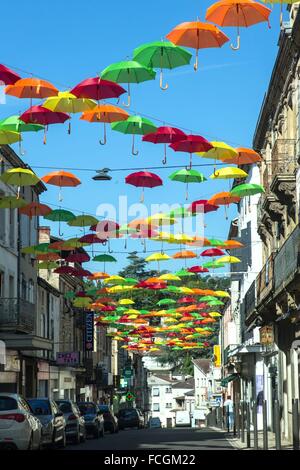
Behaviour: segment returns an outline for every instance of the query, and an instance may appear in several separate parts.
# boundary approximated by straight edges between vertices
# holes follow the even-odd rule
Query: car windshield
[[[110,411],[109,406],[107,405],[99,405],[98,408],[101,413],[109,413]]]
[[[96,414],[96,406],[92,403],[83,403],[78,404],[79,409],[83,415],[90,414]]]
[[[137,413],[136,410],[132,409],[133,410],[121,410],[119,413],[120,417],[121,416],[127,417],[136,416]]]
[[[14,398],[2,396],[0,398],[0,411],[14,410],[18,408],[17,402]]]
[[[72,413],[72,408],[71,403],[62,401],[58,401],[56,402],[59,408],[62,413]]]
[[[28,402],[34,414],[38,416],[45,415],[50,415],[52,414],[49,401],[48,400],[30,399],[29,398]]]

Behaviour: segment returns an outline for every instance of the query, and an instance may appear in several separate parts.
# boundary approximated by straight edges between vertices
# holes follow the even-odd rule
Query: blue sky
[[[40,2],[18,2],[13,12],[9,3],[2,4],[2,37],[7,38],[1,52],[1,62],[47,79],[63,91],[85,79],[99,74],[109,64],[131,57],[134,48],[144,43],[161,39],[179,23],[204,18],[206,9],[213,1],[192,0],[188,2],[170,0],[146,2],[136,0],[107,2],[92,0],[83,4],[67,0],[63,2],[56,0]],[[279,10],[276,6],[271,15],[271,30],[265,23],[241,30],[241,49],[233,53],[228,42],[223,48],[202,50],[199,55],[199,72],[195,73],[192,66],[179,68],[168,73],[169,90],[162,93],[157,80],[132,86],[132,100],[131,113],[141,113],[198,133],[210,140],[222,140],[234,146],[250,146],[263,97],[266,90],[276,54],[279,31]],[[130,155],[131,137],[108,130],[108,145],[101,147],[98,142],[102,132],[102,125],[81,122],[78,115],[72,119],[72,134],[68,135],[67,124],[50,126],[46,146],[40,133],[24,136],[25,159],[41,177],[52,170],[36,168],[40,166],[62,168],[127,168],[160,166],[163,153],[163,146],[137,142],[140,153],[136,158]],[[118,196],[128,194],[128,204],[139,202],[140,190],[123,183],[128,172],[114,172],[111,183],[93,182],[93,172],[73,170],[82,181],[82,185],[75,189],[64,189],[63,206],[74,211],[95,214],[98,205],[102,203],[118,204]],[[146,191],[146,203],[184,203],[185,186],[179,183],[167,182],[167,176],[174,170],[166,168],[157,172],[165,181],[164,187]],[[208,215],[206,233],[208,237],[227,238],[228,225],[222,207],[217,213]],[[228,189],[228,182],[218,183],[209,181],[200,185],[190,185],[190,201],[210,197],[213,193]],[[0,118],[25,111],[29,106],[29,101],[8,97],[6,105],[0,106]],[[188,155],[169,150],[168,164],[185,166],[188,162]],[[55,207],[59,205],[57,188],[50,187],[40,200]],[[124,265],[126,254],[118,254],[119,265],[111,267],[113,273]],[[64,232],[65,237],[81,235],[80,231],[65,227]],[[113,241],[112,248],[116,251],[124,251],[124,241]],[[236,32],[233,28],[222,29],[235,43]],[[141,249],[140,243],[132,241],[128,244],[128,250]],[[180,264],[172,261],[164,265],[172,270],[180,268]],[[213,172],[213,166],[201,169],[207,177]],[[102,266],[89,264],[90,269],[101,270]],[[194,156],[194,163],[209,162]],[[149,250],[161,248],[156,244],[149,244]],[[162,124],[152,120],[157,126]]]

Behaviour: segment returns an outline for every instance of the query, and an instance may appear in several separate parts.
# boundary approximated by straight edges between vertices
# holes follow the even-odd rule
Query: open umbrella
[[[48,206],[47,205],[36,202],[32,202],[19,209],[19,213],[26,215],[31,219],[32,217],[45,216],[51,213],[52,209]]]
[[[32,106],[22,114],[20,118],[24,123],[39,124],[44,126],[44,144],[46,144],[46,136],[48,125],[62,123],[71,118],[68,114],[60,112],[53,112],[42,106]]]
[[[282,26],[283,20],[283,4],[290,4],[290,5],[294,3],[298,3],[300,1],[298,0],[261,0],[265,3],[271,4],[272,5],[276,3],[280,3],[280,26]]]
[[[188,210],[193,214],[202,213],[206,213],[213,212],[219,209],[219,207],[218,205],[209,203],[208,200],[201,200],[203,199],[195,201],[189,206]]]
[[[27,205],[27,202],[22,198],[18,198],[14,196],[4,196],[0,197],[0,209],[12,209],[21,208]]]
[[[103,123],[104,127],[104,138],[102,142],[100,139],[99,143],[102,145],[105,145],[107,141],[106,128],[106,124],[115,122],[119,121],[128,120],[129,114],[121,108],[113,105],[107,104],[100,104],[92,109],[83,113],[80,119],[90,122],[99,123]]]
[[[18,187],[18,198],[19,196],[21,186],[31,186],[35,185],[40,181],[38,177],[31,170],[22,168],[12,168],[3,173],[0,177],[0,180],[6,183],[6,184],[13,185]]]
[[[256,184],[245,183],[234,187],[230,192],[231,195],[240,197],[250,196],[266,192],[262,185]]]
[[[127,91],[119,85],[113,82],[105,80],[98,76],[90,78],[84,80],[74,87],[70,92],[79,98],[87,98],[99,101],[110,98],[118,98]]]
[[[160,186],[164,185],[163,184],[163,182],[161,178],[157,175],[156,174],[144,171],[140,171],[142,172],[131,173],[133,174],[128,175],[125,179],[126,184],[129,184],[137,187],[141,187],[142,189],[141,202],[144,202],[144,188],[152,188]]]
[[[198,152],[205,152],[211,149],[212,147],[211,143],[201,136],[195,135],[187,135],[185,140],[174,142],[168,146],[177,152],[185,152],[190,154],[190,170],[192,167],[192,154]]]
[[[228,204],[236,203],[240,202],[240,197],[232,195],[231,194],[230,192],[220,192],[211,197],[208,201],[208,203],[215,205],[224,205],[225,207],[225,216],[227,221],[227,213],[226,208],[230,205]]]
[[[20,98],[29,98],[32,100],[33,98],[40,99],[52,96],[56,96],[58,93],[58,89],[53,86],[50,82],[37,78],[22,78],[17,81],[13,84],[7,86],[4,93]]]
[[[57,186],[59,187],[59,201],[62,201],[61,188],[64,187],[75,187],[81,184],[81,181],[73,174],[72,173],[61,170],[59,171],[55,171],[50,173],[46,175],[41,178],[44,183]]]
[[[98,221],[95,217],[88,215],[85,214],[77,216],[76,217],[68,222],[68,225],[74,227],[84,227],[93,225],[98,223]]]
[[[248,175],[245,171],[239,168],[233,167],[226,167],[215,171],[210,177],[212,179],[239,179],[246,178]]]
[[[192,56],[188,51],[181,47],[175,46],[172,42],[162,41],[156,41],[158,42],[153,42],[142,45],[134,50],[134,60],[144,65],[153,69],[160,69],[160,88],[163,90],[168,90],[169,84],[163,85],[163,69],[172,69],[189,64]]]
[[[108,262],[117,262],[117,259],[110,255],[106,254],[102,254],[95,256],[93,259],[93,261],[99,262],[103,262],[103,268],[105,272],[105,264]]]
[[[262,157],[256,152],[252,149],[250,149],[241,147],[236,149],[237,154],[236,156],[232,156],[232,158],[225,158],[227,159],[223,162],[230,163],[240,165],[257,163],[262,161]]]
[[[210,248],[212,249],[208,249],[202,252],[201,255],[203,257],[211,257],[222,256],[226,254],[220,249],[218,248]]]
[[[225,267],[225,264],[224,263],[220,263],[216,261],[211,261],[206,263],[205,264],[204,262],[203,267],[211,269],[213,269]]]
[[[8,145],[16,142],[20,142],[22,138],[20,133],[18,132],[11,131],[0,129],[0,145]]]
[[[213,159],[214,161],[214,172],[216,169],[216,161],[222,161],[226,162],[233,159],[238,157],[238,151],[224,142],[216,141],[211,141],[213,148],[212,148],[206,152],[197,152],[196,155],[203,158]]]
[[[156,76],[156,72],[152,69],[145,66],[136,61],[123,61],[116,63],[112,64],[106,68],[102,71],[101,76],[104,79],[110,80],[114,82],[128,84],[128,103],[124,106],[129,107],[131,103],[130,83],[139,83],[150,80],[154,80]]]
[[[126,134],[132,134],[133,138],[132,145],[132,154],[137,156],[139,152],[135,150],[135,135],[143,135],[152,132],[156,131],[157,127],[149,120],[140,116],[131,116],[125,121],[112,123],[111,128],[116,131]]]
[[[90,261],[90,257],[87,253],[83,253],[77,252],[78,253],[74,253],[67,256],[66,261],[67,262],[77,263],[81,263]]]
[[[230,45],[232,49],[236,50],[240,48],[240,27],[247,27],[262,22],[268,22],[269,28],[269,17],[271,10],[258,2],[251,0],[222,0],[208,7],[206,15],[206,20],[217,24],[220,26],[237,26],[237,46]]]
[[[10,85],[15,83],[19,80],[22,78],[18,75],[18,74],[7,67],[3,64],[0,64],[0,81],[4,83],[6,85]]]
[[[49,270],[57,269],[59,266],[59,264],[53,261],[49,261],[50,260],[46,261],[41,261],[37,266],[38,269],[45,269],[51,271]]]
[[[65,210],[61,209],[56,209],[54,210],[53,210],[49,213],[45,215],[44,216],[45,219],[50,220],[54,222],[59,222],[59,236],[63,236],[60,229],[60,223],[63,222],[69,222],[69,221],[74,219],[75,215],[70,211]]]
[[[206,272],[210,272],[209,271],[208,269],[203,267],[204,266],[193,266],[189,268],[188,267],[188,271],[192,273],[197,274]]]
[[[198,61],[199,49],[206,48],[222,47],[229,39],[221,30],[214,25],[197,21],[195,22],[185,22],[178,25],[166,36],[172,43],[196,49],[196,60],[194,66],[194,70],[197,71],[198,67]]]
[[[160,272],[160,262],[162,261],[166,261],[172,258],[169,256],[163,253],[154,253],[151,255],[144,259],[146,260],[144,261],[148,262],[157,261],[158,265],[158,272]]]
[[[235,249],[236,249],[244,247],[244,244],[236,240],[225,240],[223,246],[226,250]]]
[[[224,256],[220,258],[215,262],[222,264],[228,263],[231,264],[239,263],[242,261],[238,258],[233,256]]]
[[[21,132],[37,132],[43,130],[44,130],[44,126],[43,126],[39,124],[27,124],[21,120],[20,119],[18,115],[12,115],[0,121],[0,131],[4,130],[6,131],[10,131],[17,132],[21,134],[23,133]],[[20,145],[20,153],[23,153],[21,147],[21,138],[19,139]]]
[[[195,170],[191,169],[183,169],[176,171],[170,175],[169,174],[169,179],[173,181],[176,181],[181,182],[186,184],[186,200],[188,200],[188,187],[189,183],[201,183],[205,181],[206,181],[206,179],[203,174]]]
[[[142,140],[146,142],[150,142],[156,144],[160,144],[158,143],[164,144],[164,155],[163,164],[167,164],[167,144],[174,143],[186,139],[186,134],[181,130],[174,127],[164,126],[160,126],[162,127],[157,128],[156,132],[148,134],[143,136]]]

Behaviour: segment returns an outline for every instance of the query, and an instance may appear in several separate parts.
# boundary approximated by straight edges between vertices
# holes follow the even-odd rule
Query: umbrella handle
[[[143,203],[144,203],[144,188],[143,186],[142,191],[140,199],[140,202]]]
[[[192,152],[190,155],[190,163],[188,167],[186,168],[189,170],[193,169],[192,168]]]
[[[139,153],[139,151],[135,149],[135,135],[133,134],[132,150],[132,154],[133,156],[137,156]]]
[[[106,128],[106,124],[104,121],[104,137],[102,142],[101,138],[99,141],[100,145],[104,146],[105,144],[106,146],[107,140]]]
[[[187,181],[186,187],[186,191],[185,200],[188,201],[189,194],[188,193],[188,183]]]
[[[59,202],[62,202],[63,200],[61,186],[59,189],[59,193],[58,198]]]
[[[232,50],[239,50],[240,48],[240,38],[239,25],[237,28],[237,44],[235,47],[232,43],[230,46]]]
[[[164,147],[164,160],[163,158],[162,162],[164,166],[167,162],[167,147],[165,142]]]
[[[147,252],[146,245],[146,240],[145,238],[143,243],[144,247],[143,252],[146,253]]]
[[[71,132],[71,122],[69,119],[68,128],[68,133],[70,136]]]
[[[130,85],[128,82],[128,96],[127,103],[123,103],[123,106],[129,108],[131,104],[131,98],[130,89]]]
[[[196,49],[196,55],[194,67],[194,71],[197,72],[198,68],[199,60],[199,49]]]
[[[169,87],[169,86],[166,82],[166,85],[163,85],[163,71],[161,68],[160,75],[160,86],[161,90],[166,91]]]
[[[62,237],[63,235],[63,233],[61,233],[61,223],[59,219],[59,236]]]
[[[43,143],[45,146],[47,142],[47,137],[46,133],[47,131],[46,130],[47,126],[45,126],[44,130],[44,134]]]

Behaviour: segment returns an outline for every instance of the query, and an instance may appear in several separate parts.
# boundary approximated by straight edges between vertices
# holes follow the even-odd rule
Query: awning
[[[222,387],[226,387],[228,383],[237,379],[238,379],[239,375],[240,374],[232,374],[226,377],[221,380],[221,385]]]

